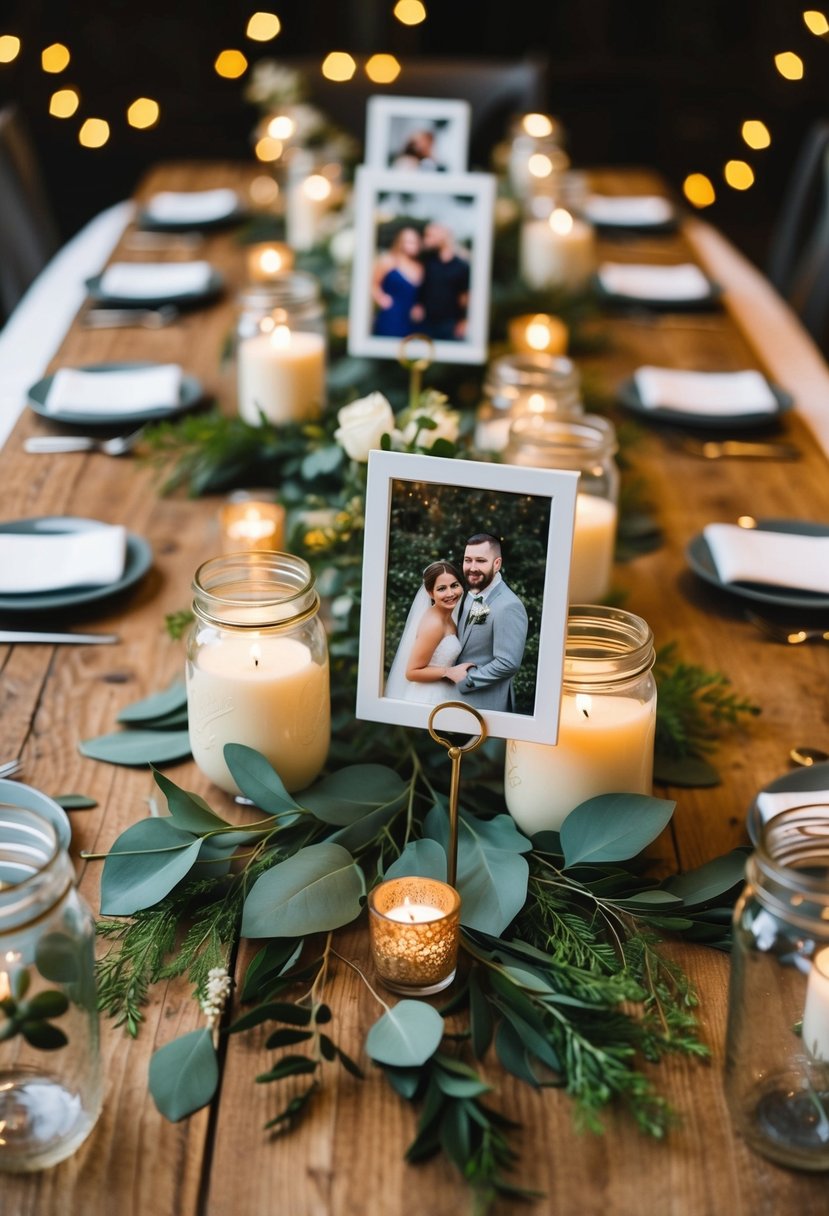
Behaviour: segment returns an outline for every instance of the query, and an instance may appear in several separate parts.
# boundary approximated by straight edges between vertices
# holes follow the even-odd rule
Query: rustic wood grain
[[[136,1043],[104,1026],[107,1100],[96,1132],[73,1159],[38,1176],[6,1179],[0,1189],[2,1216],[106,1216],[115,1210],[122,1216],[256,1216],[271,1211],[307,1216],[386,1216],[415,1210],[450,1216],[467,1207],[466,1191],[443,1161],[410,1168],[401,1160],[416,1119],[362,1056],[362,1038],[380,1010],[357,973],[335,958],[329,995],[338,1042],[368,1068],[362,1084],[331,1065],[312,1117],[290,1137],[262,1131],[278,1100],[271,1087],[254,1084],[266,1061],[263,1033],[230,1039],[216,1108],[175,1126],[162,1121],[146,1091],[146,1069],[153,1048],[200,1023],[186,982],[155,993]],[[144,814],[154,786],[147,772],[97,764],[78,755],[77,740],[111,730],[120,707],[163,686],[182,669],[182,650],[163,631],[164,614],[189,606],[192,572],[215,550],[217,499],[160,498],[154,472],[133,458],[114,460],[98,455],[26,456],[23,437],[52,429],[47,422],[26,411],[0,454],[5,517],[68,513],[122,523],[151,541],[155,563],[147,579],[115,601],[88,606],[82,625],[119,632],[121,645],[99,649],[26,647],[0,649],[1,757],[22,753],[27,781],[51,792],[85,792],[98,799],[97,809],[73,815],[73,848],[85,896],[97,911],[100,863],[80,860],[81,851],[104,852],[122,830]],[[828,462],[801,419],[789,414],[780,430],[804,452],[799,464],[705,463],[678,450],[669,432],[644,429],[632,453],[665,531],[664,547],[617,568],[616,583],[626,594],[625,605],[651,622],[658,645],[677,639],[683,659],[724,671],[738,690],[762,706],[762,716],[725,737],[715,756],[723,782],[713,790],[667,790],[678,802],[672,837],[660,842],[656,853],[691,867],[745,840],[745,811],[759,786],[786,769],[789,745],[829,741],[829,648],[787,649],[768,641],[744,621],[740,602],[699,582],[686,567],[684,546],[706,523],[743,514],[829,520]],[[722,1216],[824,1215],[825,1181],[772,1166],[750,1153],[732,1134],[721,1081],[729,961],[713,951],[676,945],[674,953],[699,986],[705,1038],[712,1050],[711,1064],[669,1060],[652,1074],[680,1118],[664,1144],[639,1136],[622,1112],[609,1114],[602,1138],[574,1131],[570,1101],[559,1091],[532,1092],[487,1063],[498,1107],[522,1123],[520,1181],[546,1193],[537,1210],[568,1216]],[[233,293],[243,282],[243,256],[232,234],[216,234],[198,252],[222,270],[228,287],[222,300],[164,330],[89,331],[73,325],[52,366],[127,358],[179,361],[231,412],[235,404],[233,374],[218,362],[233,320]],[[612,319],[612,347],[584,366],[609,391],[643,362],[723,371],[757,365],[765,334],[748,343],[727,312],[650,317],[645,311]],[[244,165],[160,165],[141,186],[139,200],[157,191],[229,184],[245,189],[253,171]],[[603,258],[679,262],[695,256],[684,235],[602,241]],[[231,816],[238,810],[188,763],[174,767],[173,778]],[[657,184],[650,174],[612,171],[594,177],[602,191],[652,190]],[[363,965],[368,961],[364,925],[337,933],[338,950]],[[122,244],[114,258],[162,256],[128,250]],[[253,948],[245,943],[236,976],[242,975]],[[529,1210],[503,1202],[501,1214]]]

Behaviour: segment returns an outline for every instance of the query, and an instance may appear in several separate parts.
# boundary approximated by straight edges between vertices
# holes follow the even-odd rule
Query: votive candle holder
[[[370,892],[368,899],[371,952],[376,973],[386,988],[402,995],[426,996],[446,989],[455,977],[459,944],[461,899],[457,890],[445,882],[425,877],[407,876],[382,882]]]

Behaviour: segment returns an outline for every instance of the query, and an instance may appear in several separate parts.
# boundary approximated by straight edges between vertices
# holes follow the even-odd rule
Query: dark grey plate
[[[719,307],[722,289],[719,284],[709,279],[709,291],[707,295],[696,298],[666,299],[624,295],[609,291],[604,287],[597,273],[592,278],[592,288],[600,303],[631,309],[639,309],[674,312],[709,311]]]
[[[172,221],[158,220],[148,211],[140,212],[137,219],[137,226],[147,232],[172,233],[200,232],[216,231],[243,223],[248,219],[249,212],[239,206],[224,215],[210,220],[194,221]]]
[[[54,374],[42,378],[28,389],[28,403],[34,412],[49,420],[63,424],[84,426],[110,426],[122,423],[139,423],[167,417],[183,412],[193,407],[204,399],[204,391],[200,381],[195,377],[184,373],[182,378],[178,403],[149,410],[140,410],[130,413],[119,410],[110,415],[97,411],[86,414],[75,411],[49,410],[46,404],[49,392],[54,378]],[[91,363],[77,369],[89,372],[108,372],[121,370],[128,371],[158,365],[148,361]]]
[[[136,583],[152,566],[152,549],[146,540],[128,531],[127,535],[125,568],[121,578],[110,584],[59,589],[41,593],[0,594],[0,613],[48,611],[76,606],[115,595]],[[69,516],[47,516],[0,523],[0,532],[32,535],[76,532],[106,526],[101,521]]]
[[[185,307],[206,302],[218,296],[224,287],[224,279],[217,270],[211,269],[207,284],[204,290],[155,296],[125,297],[109,295],[101,289],[102,275],[95,275],[85,281],[85,285],[90,296],[96,303],[110,307],[143,309],[157,307],[169,304]]]
[[[691,427],[698,429],[717,429],[754,428],[776,424],[781,414],[791,409],[794,403],[793,397],[777,386],[769,382],[769,387],[777,403],[777,410],[768,413],[710,414],[689,413],[674,409],[646,407],[642,402],[636,381],[632,377],[622,382],[617,391],[617,397],[621,405],[641,418],[655,422]]]
[[[776,587],[772,585],[749,583],[724,583],[717,573],[709,547],[701,532],[691,539],[686,548],[686,557],[694,573],[707,582],[736,596],[764,603],[785,607],[808,609],[829,609],[829,595],[792,588]],[[789,534],[824,537],[829,536],[829,526],[807,521],[771,520],[757,520],[757,527],[762,530]]]

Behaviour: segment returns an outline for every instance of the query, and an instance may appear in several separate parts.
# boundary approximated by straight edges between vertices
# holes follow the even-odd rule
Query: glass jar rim
[[[813,930],[817,920],[829,937],[829,816],[825,802],[790,807],[769,818],[762,826],[756,847],[747,864],[748,874],[760,902],[774,912],[802,928]]]
[[[569,609],[565,648],[563,686],[571,692],[587,687],[595,690],[613,688],[637,679],[652,669],[655,659],[655,653],[652,629],[643,618],[624,610],[603,605],[571,605]]]
[[[553,355],[543,352],[523,352],[499,356],[490,362],[486,371],[486,383],[502,386],[529,387],[555,382],[556,386],[572,385],[576,388],[580,382],[580,374],[575,362],[566,355]]]
[[[206,623],[221,627],[260,629],[266,627],[292,627],[318,611],[320,602],[313,573],[305,560],[295,555],[276,551],[244,551],[209,559],[196,570],[192,585],[194,595],[193,614]]]
[[[0,849],[0,860],[29,872],[17,882],[0,881],[0,940],[6,932],[16,931],[41,915],[46,898],[50,908],[61,899],[72,882],[73,877],[68,855],[62,844],[55,825],[44,815],[35,810],[21,807],[10,807],[14,812],[13,817],[6,817],[0,807],[0,823],[3,827]],[[62,860],[65,865],[65,874],[61,868]]]
[[[538,447],[562,460],[611,456],[619,449],[615,426],[607,419],[599,415],[544,412],[520,414],[510,426],[509,441]]]
[[[250,284],[241,291],[238,298],[241,305],[247,307],[275,308],[288,304],[305,305],[321,302],[321,297],[319,283],[315,277],[308,272],[300,270],[286,270],[266,283]]]

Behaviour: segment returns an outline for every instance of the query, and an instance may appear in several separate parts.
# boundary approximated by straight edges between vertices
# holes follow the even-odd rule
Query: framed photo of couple
[[[376,95],[368,99],[366,133],[366,163],[377,168],[403,169],[427,172],[463,172],[467,170],[470,117],[470,104],[462,100]]]
[[[433,707],[449,700],[467,703],[481,715],[491,736],[549,744],[557,741],[568,605],[568,584],[578,473],[372,450],[368,465],[357,700],[357,717],[426,729]],[[452,708],[440,712],[440,730],[477,734],[471,714]]]
[[[434,361],[450,363],[484,363],[487,353],[495,178],[485,173],[440,173],[362,166],[357,170],[355,193],[356,243],[350,301],[348,350],[351,354],[399,359],[402,340],[413,333],[429,338]]]

